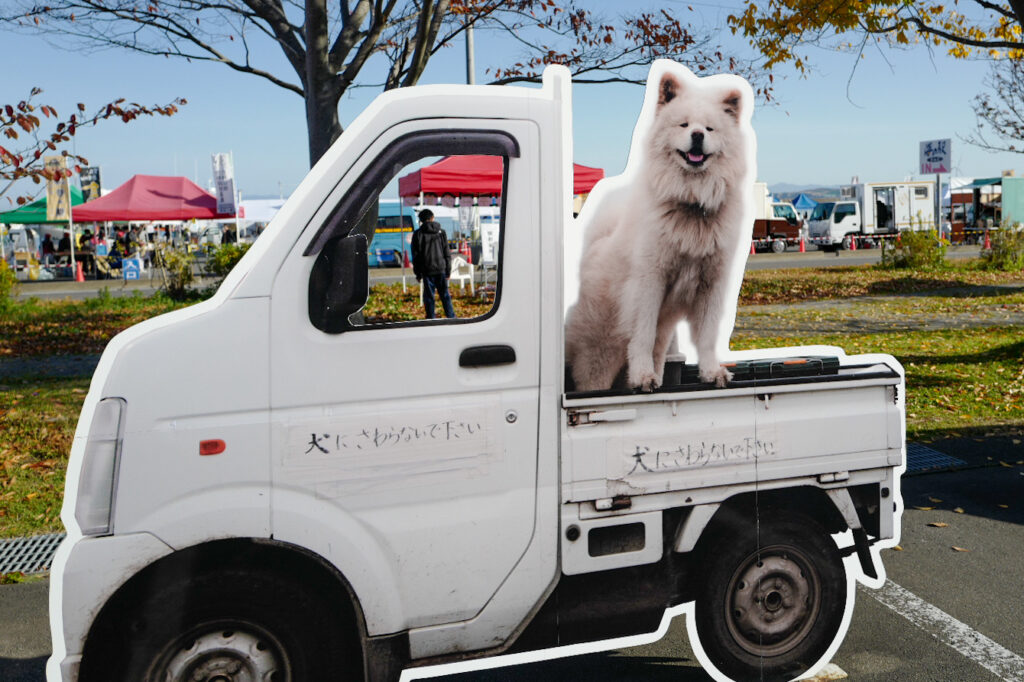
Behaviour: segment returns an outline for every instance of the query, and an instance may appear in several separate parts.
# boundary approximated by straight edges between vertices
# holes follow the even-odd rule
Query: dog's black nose
[[[694,145],[702,145],[704,137],[704,132],[693,132],[691,135],[691,139]]]

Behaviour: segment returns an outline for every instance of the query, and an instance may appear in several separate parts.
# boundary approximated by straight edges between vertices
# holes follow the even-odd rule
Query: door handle
[[[508,345],[484,345],[470,347],[461,351],[459,359],[459,367],[473,367],[509,364],[515,363],[516,359],[515,349]]]

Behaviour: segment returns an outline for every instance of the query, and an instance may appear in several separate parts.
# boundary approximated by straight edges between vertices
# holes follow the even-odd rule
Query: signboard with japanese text
[[[139,280],[141,275],[141,261],[138,259],[124,259],[122,262],[122,270],[124,280]]]
[[[100,189],[101,187],[100,174],[100,169],[97,165],[96,167],[83,167],[80,171],[80,180],[83,199],[83,203],[101,197]]]
[[[942,139],[941,140],[921,141],[920,146],[920,174],[932,174],[949,173],[951,168],[951,139]]]
[[[65,170],[65,156],[46,156],[43,161],[48,174],[46,194],[47,220],[57,222],[69,221],[71,216],[70,192],[68,180]]]
[[[220,153],[212,155],[213,174],[215,186],[215,193],[217,201],[217,212],[221,214],[232,214],[236,213],[235,204],[235,187],[233,173],[233,161],[230,154]]]

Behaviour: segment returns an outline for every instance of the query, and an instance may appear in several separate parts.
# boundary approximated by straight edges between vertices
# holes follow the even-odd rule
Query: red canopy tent
[[[217,202],[216,198],[185,177],[141,175],[136,175],[111,192],[94,200],[72,207],[72,217],[74,222],[173,220],[233,218],[234,214],[217,213]]]
[[[415,171],[399,179],[399,195],[403,197],[416,197],[421,194],[440,195],[500,196],[502,187],[503,167],[502,157],[495,156],[466,155],[447,157],[438,162]],[[588,194],[598,180],[605,176],[602,169],[583,166],[573,163],[574,176],[573,194]]]

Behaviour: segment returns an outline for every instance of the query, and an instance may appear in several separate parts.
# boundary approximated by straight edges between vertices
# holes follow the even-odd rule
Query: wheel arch
[[[849,528],[840,512],[824,490],[811,486],[799,487],[737,494],[716,505],[701,505],[694,508],[682,521],[676,536],[677,540],[675,550],[681,552],[701,549],[716,532],[741,523],[747,523],[757,515],[759,509],[774,511],[786,511],[799,514],[815,520],[830,534],[842,532]],[[707,508],[712,506],[717,507],[713,510]]]
[[[360,653],[362,670],[367,670],[367,642],[365,620],[358,600],[347,579],[325,559],[300,547],[277,541],[257,538],[233,538],[200,543],[169,554],[151,563],[126,581],[105,603],[90,627],[83,649],[83,664],[108,634],[120,626],[158,586],[214,572],[244,569],[271,575],[276,579],[287,580],[331,603],[352,643]]]

